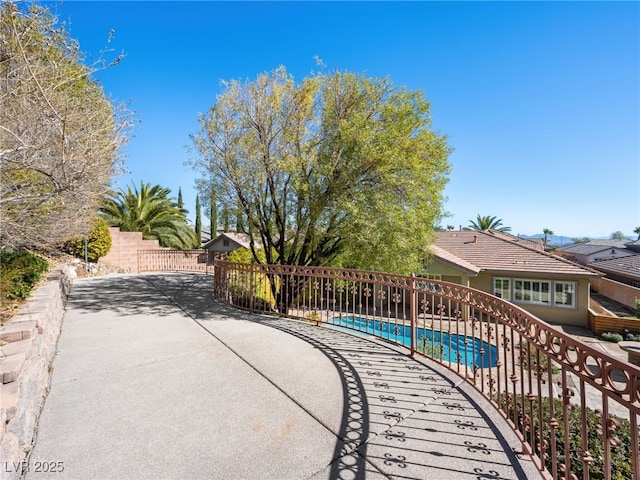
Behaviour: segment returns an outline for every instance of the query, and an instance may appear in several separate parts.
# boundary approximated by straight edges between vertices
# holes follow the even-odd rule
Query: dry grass
[[[0,307],[0,325],[5,325],[9,323],[11,319],[17,312],[20,307],[25,301],[21,299],[13,299],[11,300],[3,298]]]

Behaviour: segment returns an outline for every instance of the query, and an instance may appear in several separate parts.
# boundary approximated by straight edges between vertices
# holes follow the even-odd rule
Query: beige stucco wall
[[[436,274],[442,276],[442,280],[447,282],[458,283],[462,285],[469,286],[469,276],[465,273],[446,264],[441,263],[434,261],[428,265],[423,274]]]

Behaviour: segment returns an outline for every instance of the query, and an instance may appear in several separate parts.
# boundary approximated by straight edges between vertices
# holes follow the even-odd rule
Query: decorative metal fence
[[[213,273],[213,265],[209,260],[208,254],[207,250],[181,250],[160,249],[156,250],[140,250],[137,252],[138,258],[138,272],[151,271],[181,271],[190,272]]]
[[[540,471],[552,478],[583,479],[595,478],[640,480],[638,421],[640,414],[640,368],[610,356],[553,327],[519,307],[483,292],[455,284],[416,277],[334,268],[242,264],[215,261],[214,295],[219,300],[249,311],[281,315],[358,330],[408,348],[412,355],[424,355],[454,371],[484,395],[504,416],[522,441],[523,453],[532,456]]]

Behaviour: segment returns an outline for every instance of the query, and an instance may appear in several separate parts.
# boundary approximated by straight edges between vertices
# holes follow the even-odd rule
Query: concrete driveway
[[[511,430],[485,401],[458,378],[438,367],[409,358],[406,351],[360,335],[285,319],[253,315],[225,307],[212,301],[212,278],[200,274],[135,274],[77,279],[68,304],[53,370],[52,386],[39,423],[36,446],[30,456],[27,479],[384,479],[388,478],[419,479],[540,478],[532,463],[512,453],[520,445]]]

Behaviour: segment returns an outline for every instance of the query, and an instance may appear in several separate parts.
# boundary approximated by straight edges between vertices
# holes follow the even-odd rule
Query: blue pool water
[[[465,364],[471,367],[478,365],[486,368],[496,366],[497,352],[496,347],[473,337],[466,337],[462,335],[446,333],[418,327],[417,332],[418,345],[422,345],[425,338],[427,342],[427,348],[432,348],[438,352],[442,346],[442,361]],[[361,331],[410,347],[411,337],[411,331],[410,326],[404,326],[382,321],[351,316],[335,317],[329,320],[331,324]],[[480,348],[484,348],[484,355],[480,355]]]

